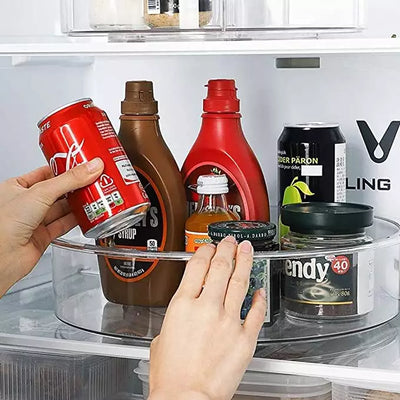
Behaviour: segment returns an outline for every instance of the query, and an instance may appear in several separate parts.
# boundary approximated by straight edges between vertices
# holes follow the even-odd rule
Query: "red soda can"
[[[105,166],[102,174],[93,184],[68,194],[67,198],[72,211],[75,215],[84,235],[89,238],[105,238],[125,229],[143,219],[150,205],[148,197],[111,124],[105,112],[94,105],[92,100],[88,98],[75,101],[58,109],[45,117],[38,124],[40,131],[39,144],[54,174],[59,175],[78,165],[89,161],[96,157],[100,157],[103,161]]]

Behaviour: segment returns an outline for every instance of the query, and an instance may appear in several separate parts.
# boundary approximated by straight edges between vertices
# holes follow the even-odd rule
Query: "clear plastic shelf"
[[[170,253],[141,251],[119,248],[106,248],[98,246],[91,240],[84,238],[77,229],[53,243],[53,282],[56,301],[56,315],[61,321],[85,330],[111,336],[150,340],[159,333],[165,312],[163,307],[127,306],[108,302],[103,293],[99,271],[99,263],[105,257],[114,257],[133,260],[165,260],[185,263],[192,254],[182,252]],[[336,321],[314,320],[306,321],[289,318],[282,311],[277,322],[271,327],[263,327],[259,337],[259,342],[288,342],[316,338],[323,338],[361,331],[381,325],[395,317],[399,313],[400,283],[399,258],[400,252],[400,226],[395,222],[388,219],[376,217],[373,224],[366,233],[373,238],[372,243],[361,246],[346,247],[332,250],[259,252],[255,254],[255,259],[268,259],[278,263],[288,258],[314,257],[335,254],[349,254],[368,249],[372,251],[375,264],[374,295],[374,308],[370,313],[357,319]]]

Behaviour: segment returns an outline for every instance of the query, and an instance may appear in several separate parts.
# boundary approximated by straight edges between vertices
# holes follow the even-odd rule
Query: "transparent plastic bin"
[[[297,376],[264,373],[246,372],[238,388],[233,400],[324,400],[331,400],[331,384],[323,379]],[[148,399],[149,393],[149,362],[142,360],[134,371],[142,383],[143,394],[144,400]]]
[[[41,285],[52,281],[52,275],[50,259],[51,255],[47,250],[35,267],[29,274],[19,281],[8,290],[8,294]]]
[[[129,34],[130,32],[139,33],[142,40],[147,34],[152,33],[191,32],[212,30],[221,32],[223,24],[222,0],[186,0],[178,9],[179,0],[62,0],[62,15],[63,31],[68,34],[78,36],[90,34],[107,34],[116,32]],[[154,5],[154,10],[149,7]]]
[[[79,328],[112,336],[150,340],[159,334],[166,309],[161,307],[127,306],[108,302],[103,294],[99,270],[99,260],[105,257],[115,257],[124,259],[173,260],[184,263],[190,258],[191,254],[182,252],[165,253],[161,252],[146,252],[120,248],[106,248],[94,245],[92,241],[83,237],[78,229],[53,243],[53,280],[57,317],[64,322]],[[275,261],[283,261],[288,258],[316,257],[349,254],[367,250],[371,252],[375,263],[374,284],[374,309],[364,316],[347,320],[328,321],[324,320],[315,320],[305,321],[287,317],[283,311],[275,324],[271,327],[264,326],[260,333],[259,342],[285,342],[304,339],[330,337],[359,331],[378,326],[394,318],[399,312],[400,273],[399,268],[399,235],[400,229],[398,223],[382,218],[375,218],[374,225],[367,230],[367,234],[373,238],[373,242],[365,245],[331,250],[259,252],[255,253],[255,258]]]
[[[43,353],[20,349],[17,351],[0,348],[0,399],[31,400],[108,400],[118,393],[128,391],[130,382],[132,378],[132,372],[128,367],[129,360],[105,357],[47,351]]]
[[[216,39],[243,38],[261,39],[266,38],[282,38],[290,36],[314,36],[318,33],[329,32],[353,32],[364,28],[364,0],[270,0],[118,0],[62,0],[62,15],[63,31],[71,36],[98,35],[109,35],[111,40],[122,41],[131,41],[158,40],[162,38],[180,40],[206,38]]]
[[[380,387],[376,384],[369,388],[364,385],[360,384],[360,387],[356,387],[357,383],[347,384],[338,384],[334,383],[332,390],[332,400],[400,400],[400,384],[394,385],[392,387],[384,386]]]

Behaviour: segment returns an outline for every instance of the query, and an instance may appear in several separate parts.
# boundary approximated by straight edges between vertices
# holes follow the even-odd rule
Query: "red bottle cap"
[[[207,98],[203,102],[203,106],[204,112],[217,113],[234,113],[239,112],[240,108],[240,102],[236,95],[237,88],[235,86],[235,80],[227,80],[221,79],[219,80],[209,80],[207,87],[208,87],[208,93]]]

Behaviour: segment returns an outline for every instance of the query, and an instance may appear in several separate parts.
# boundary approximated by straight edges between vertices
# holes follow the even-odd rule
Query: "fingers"
[[[215,246],[208,243],[207,245],[201,246],[192,257],[187,264],[185,270],[181,283],[176,293],[177,296],[182,295],[187,297],[196,298],[199,296],[202,290],[205,278],[209,269],[211,260],[215,253]]]
[[[69,205],[66,199],[60,199],[53,204],[47,214],[43,222],[45,226],[46,225],[47,225],[71,212]]]
[[[88,163],[82,164],[54,178],[40,182],[34,185],[25,192],[20,194],[13,202],[10,206],[10,212],[14,215],[14,219],[20,222],[34,230],[43,222],[50,209],[57,200],[61,196],[68,192],[87,185],[93,182],[102,172],[104,165],[101,159],[97,158]]]
[[[44,203],[50,206],[60,197],[67,193],[88,185],[94,182],[96,178],[100,175],[104,167],[103,161],[99,158],[95,158],[89,162],[78,166],[54,178],[38,183],[32,187],[32,189],[36,196]]]
[[[243,241],[237,248],[235,269],[230,279],[225,299],[225,308],[228,313],[235,317],[239,317],[242,304],[248,290],[250,273],[253,265],[253,247],[249,241]]]
[[[231,278],[233,267],[233,260],[237,249],[236,241],[232,236],[228,236],[221,241],[217,246],[217,250],[211,262],[207,277],[201,297],[222,305],[224,301],[229,280]]]
[[[56,220],[47,226],[48,236],[50,241],[45,247],[45,249],[49,245],[51,241],[65,234],[77,225],[77,221],[75,217],[72,213],[70,213]]]
[[[248,313],[243,326],[251,341],[256,341],[258,337],[260,331],[264,322],[267,308],[266,299],[265,289],[261,288],[254,295],[251,308]]]
[[[28,188],[39,182],[44,181],[53,177],[54,176],[49,166],[44,166],[35,170],[16,178],[17,183],[21,186],[25,188]]]

